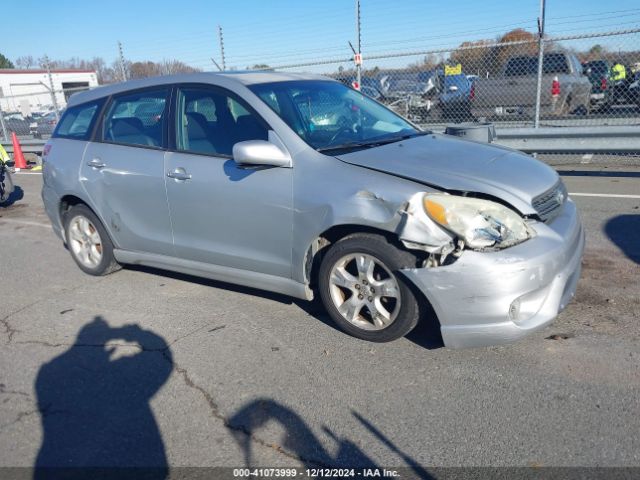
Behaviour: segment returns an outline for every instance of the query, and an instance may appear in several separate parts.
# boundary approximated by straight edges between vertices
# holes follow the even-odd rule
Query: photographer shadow
[[[81,329],[74,344],[66,351],[41,367],[37,376],[35,387],[43,431],[43,441],[35,462],[34,478],[105,478],[112,474],[114,466],[119,469],[118,478],[167,478],[167,460],[163,440],[149,402],[168,378],[173,368],[172,356],[166,341],[158,335],[137,325],[111,327],[100,317],[96,317]]]

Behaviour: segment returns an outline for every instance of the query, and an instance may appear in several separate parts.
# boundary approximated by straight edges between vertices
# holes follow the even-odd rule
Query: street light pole
[[[221,57],[221,62],[222,66],[221,70],[224,71],[226,70],[226,63],[224,47],[224,42],[222,26],[219,25],[218,28],[219,41]]]
[[[122,43],[118,40],[119,59],[119,63],[121,75],[123,81],[128,81],[125,65]]]

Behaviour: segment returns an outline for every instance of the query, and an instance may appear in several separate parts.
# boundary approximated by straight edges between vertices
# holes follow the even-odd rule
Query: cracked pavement
[[[412,466],[419,476],[421,466],[489,465],[576,465],[621,466],[640,465],[640,271],[639,199],[575,197],[587,230],[587,248],[577,297],[552,325],[514,345],[464,350],[439,349],[428,337],[431,332],[419,327],[410,337],[390,344],[370,344],[341,334],[317,308],[282,296],[152,269],[128,268],[98,279],[81,273],[49,227],[39,197],[40,175],[15,175],[25,197],[9,207],[0,209],[0,273],[3,289],[0,312],[0,466],[34,466],[43,442],[43,425],[65,428],[88,443],[108,439],[102,463],[121,466],[124,456],[114,445],[154,444],[170,466],[319,466],[342,465]],[[640,169],[625,166],[626,175],[591,176],[569,175],[564,178],[570,191],[638,194]]]

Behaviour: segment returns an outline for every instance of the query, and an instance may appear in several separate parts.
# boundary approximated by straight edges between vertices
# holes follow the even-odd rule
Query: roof
[[[0,74],[41,74],[48,73],[47,69],[0,69]],[[91,73],[96,74],[95,70],[81,69],[52,69],[51,72],[52,74],[71,73]]]
[[[268,71],[240,71],[236,72],[207,72],[189,73],[151,77],[112,84],[77,93],[71,96],[69,100],[69,106],[101,98],[110,95],[136,89],[178,83],[209,83],[225,87],[230,87],[234,85],[249,85],[263,83],[303,80],[332,80],[327,77],[313,74],[291,73]]]

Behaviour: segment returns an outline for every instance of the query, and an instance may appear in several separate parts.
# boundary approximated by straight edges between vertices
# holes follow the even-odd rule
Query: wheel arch
[[[84,205],[99,219],[107,233],[114,247],[118,246],[109,226],[95,208],[85,199],[74,193],[69,193],[62,196],[59,201],[58,210],[59,220],[63,230],[63,236],[66,236],[65,232],[65,227],[64,216],[71,208],[77,205]],[[66,242],[66,237],[64,241]]]
[[[424,261],[428,256],[427,252],[409,249],[402,243],[397,235],[393,232],[372,226],[352,223],[345,223],[329,227],[316,238],[309,247],[305,259],[305,273],[308,286],[317,293],[319,273],[321,260],[331,245],[343,239],[360,234],[371,234],[383,236],[392,246],[412,254],[416,260],[415,268],[421,268]],[[408,278],[406,283],[418,300],[421,314],[418,323],[423,325],[425,332],[438,344],[443,343],[440,334],[440,323],[438,315],[428,295],[422,291]]]

